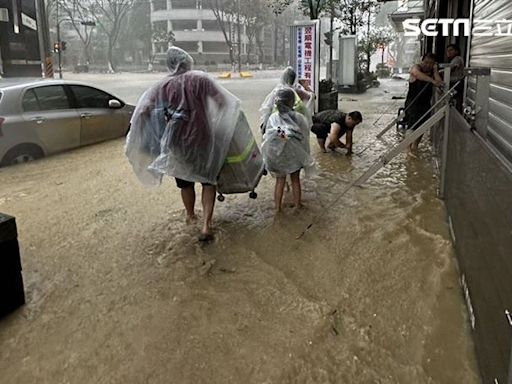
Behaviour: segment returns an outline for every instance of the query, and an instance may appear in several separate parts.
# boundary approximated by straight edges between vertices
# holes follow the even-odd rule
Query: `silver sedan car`
[[[118,98],[106,92],[82,83],[58,80],[42,80],[19,83],[9,83],[2,79],[0,83],[0,166],[15,164],[43,157],[50,154],[123,136],[127,133],[134,106],[128,105]]]

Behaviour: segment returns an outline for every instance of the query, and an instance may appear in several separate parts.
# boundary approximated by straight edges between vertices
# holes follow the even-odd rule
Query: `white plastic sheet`
[[[215,184],[226,157],[240,111],[240,101],[203,72],[188,70],[191,66],[191,57],[185,52],[178,48],[173,47],[168,59],[170,75],[144,93],[138,103],[131,120],[131,127],[127,140],[125,152],[139,180],[148,187],[160,185],[163,174],[188,181]]]
[[[309,136],[310,132],[308,124],[304,116],[299,113],[294,111],[284,113],[274,112],[268,119],[262,145],[262,152],[266,169],[276,176],[283,176],[304,168],[307,175],[311,175],[314,170],[314,160],[310,155]]]

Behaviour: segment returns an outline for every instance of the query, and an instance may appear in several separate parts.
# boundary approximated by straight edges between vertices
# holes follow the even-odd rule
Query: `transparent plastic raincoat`
[[[303,115],[290,109],[285,112],[275,112],[271,114],[267,122],[262,144],[262,152],[266,169],[276,176],[284,176],[295,172],[303,168],[308,176],[314,172],[314,161],[310,154],[310,149],[309,140],[310,130],[307,121]]]
[[[264,133],[267,122],[271,114],[276,111],[275,106],[275,101],[277,90],[285,88],[290,88],[294,90],[295,94],[295,100],[293,110],[303,115],[311,128],[312,124],[312,117],[314,105],[314,96],[311,92],[309,98],[305,103],[300,97],[296,90],[300,88],[303,93],[310,93],[306,91],[298,84],[295,71],[292,67],[287,67],[284,71],[281,77],[280,82],[266,97],[260,108],[260,124],[263,133]]]
[[[217,84],[205,73],[191,70],[193,62],[191,56],[180,48],[173,47],[168,50],[167,64],[170,72],[168,76],[143,94],[137,104],[131,120],[131,126],[126,145],[125,152],[139,180],[148,187],[160,185],[162,176],[166,175],[193,182],[216,184],[218,176],[226,157],[240,111],[240,100]]]

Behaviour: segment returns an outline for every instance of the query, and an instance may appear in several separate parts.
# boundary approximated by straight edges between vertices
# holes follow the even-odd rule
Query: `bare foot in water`
[[[189,225],[195,224],[197,222],[198,218],[196,215],[191,215],[193,216],[187,216],[186,220],[186,224]]]
[[[415,153],[410,150],[407,153],[407,155],[408,157],[413,159],[417,159],[418,157]]]
[[[301,203],[297,205],[293,205],[293,209],[292,210],[293,214],[296,214],[300,212],[304,207],[305,206]]]
[[[204,243],[208,243],[214,240],[214,237],[212,233],[203,233],[203,232],[199,235],[198,239],[199,241]]]

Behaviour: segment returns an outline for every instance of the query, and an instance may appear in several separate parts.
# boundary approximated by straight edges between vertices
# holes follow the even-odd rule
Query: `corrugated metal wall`
[[[487,138],[506,159],[512,163],[512,36],[475,36],[472,41],[470,55],[470,66],[488,67],[492,68],[489,107],[489,118]],[[508,0],[475,0],[474,19],[497,20],[512,20],[512,2]],[[467,96],[471,99],[474,94],[470,83]],[[509,25],[503,24],[506,30]]]
[[[477,132],[472,132],[462,116],[454,111],[451,115],[451,126],[448,142],[449,147],[446,178],[446,204],[453,230],[455,247],[458,255],[480,368],[483,384],[512,384],[512,250],[512,90],[512,36],[471,36],[469,67],[491,67],[487,121],[477,125]],[[474,0],[474,20],[504,21],[512,19],[512,0]],[[477,82],[469,77],[466,98],[475,102]],[[480,92],[486,87],[486,80],[478,83]],[[508,24],[503,22],[504,29],[508,30]],[[465,0],[451,0],[460,4]],[[481,100],[488,98],[479,96]],[[497,33],[497,27],[492,32]]]
[[[508,214],[512,206],[512,175],[492,153],[476,133],[472,132],[462,116],[452,109],[448,144],[449,148],[446,175],[446,196],[445,201],[452,226],[455,245],[464,282],[463,286],[475,343],[483,384],[512,384],[511,360],[512,330],[507,313],[512,312],[512,234],[512,215]]]

